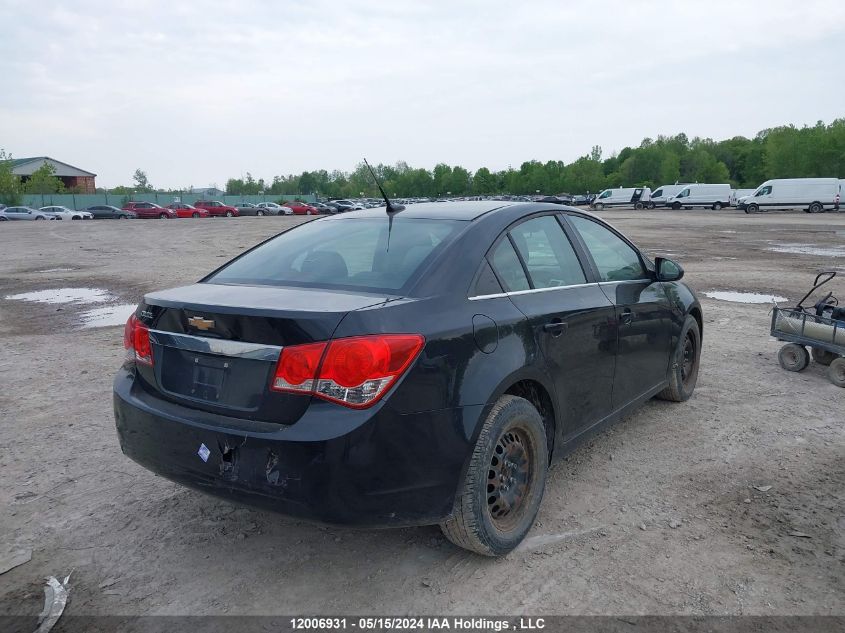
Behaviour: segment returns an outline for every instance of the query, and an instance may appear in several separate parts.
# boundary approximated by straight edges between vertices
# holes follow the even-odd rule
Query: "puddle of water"
[[[785,243],[781,244],[775,244],[768,247],[768,250],[775,252],[810,255],[815,255],[831,257],[845,257],[845,246],[837,246],[819,247],[806,244],[794,243]]]
[[[765,304],[775,302],[784,302],[789,300],[780,296],[763,294],[731,291],[710,291],[702,293],[707,297],[725,301],[752,304]]]
[[[121,304],[92,309],[80,314],[83,328],[90,328],[116,326],[123,326],[129,317],[136,309],[136,304]]]
[[[105,290],[94,288],[58,288],[6,296],[5,298],[11,300],[20,300],[52,304],[75,303],[103,303],[114,299],[113,295]]]

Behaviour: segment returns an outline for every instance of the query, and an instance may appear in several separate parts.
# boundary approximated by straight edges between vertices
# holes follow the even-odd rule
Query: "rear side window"
[[[385,218],[366,218],[343,220],[318,220],[295,227],[232,262],[206,280],[212,283],[233,283],[255,285],[343,288],[367,291],[394,291],[405,287],[418,272],[460,232],[466,223],[453,220],[436,220],[394,217],[391,224],[385,214]]]
[[[518,256],[509,239],[505,236],[493,250],[491,258],[491,263],[505,290],[510,292],[530,289],[530,285]]]
[[[521,223],[511,230],[511,236],[526,266],[534,288],[548,288],[586,283],[586,278],[573,248],[557,220],[552,216],[542,216]]]
[[[485,258],[478,272],[469,296],[474,297],[497,294],[502,293],[502,288],[493,271],[488,261]]]
[[[627,243],[614,233],[598,223],[579,216],[569,216],[569,220],[580,234],[598,269],[601,281],[622,281],[643,279],[647,277],[638,253]]]

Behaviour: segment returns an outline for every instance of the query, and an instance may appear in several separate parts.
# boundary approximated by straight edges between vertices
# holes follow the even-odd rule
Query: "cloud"
[[[178,3],[161,1],[40,3],[0,0],[0,22],[7,26],[0,42],[0,145],[18,156],[48,154],[96,172],[102,185],[128,183],[136,166],[144,168],[156,186],[208,185],[249,171],[258,178],[318,168],[350,168],[364,156],[383,163],[403,159],[414,165],[431,166],[436,162],[500,168],[534,158],[572,160],[599,143],[609,152],[661,133],[727,137],[789,122],[801,124],[840,116],[845,87],[836,68],[845,55],[845,3],[814,0],[798,3],[776,0],[760,5],[723,1],[670,3],[615,0],[603,2],[512,1],[338,2],[328,0],[264,2],[254,0]]]

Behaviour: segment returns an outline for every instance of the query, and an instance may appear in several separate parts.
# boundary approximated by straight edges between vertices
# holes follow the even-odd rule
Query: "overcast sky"
[[[801,125],[845,116],[845,3],[841,0],[796,0],[682,2],[457,0],[339,2],[335,0],[230,1],[126,0],[65,2],[0,0],[0,147],[18,157],[48,155],[98,174],[98,186],[129,184],[135,168],[141,167],[156,187],[219,186],[250,171],[257,179],[321,168],[350,170],[365,156],[372,162],[405,162],[430,169],[436,162],[499,169],[531,159],[572,161],[600,144],[606,156],[646,137],[676,133],[721,139],[787,123]]]

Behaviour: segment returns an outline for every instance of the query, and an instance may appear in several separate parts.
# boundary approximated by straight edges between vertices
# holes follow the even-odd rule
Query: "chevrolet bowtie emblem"
[[[201,316],[193,316],[188,319],[188,324],[193,327],[197,329],[205,331],[210,329],[214,327],[216,321],[207,319]]]

